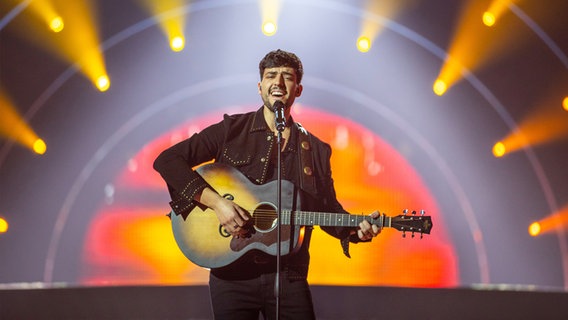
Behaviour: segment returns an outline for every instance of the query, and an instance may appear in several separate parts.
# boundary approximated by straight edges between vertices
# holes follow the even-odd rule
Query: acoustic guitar
[[[255,185],[239,171],[228,165],[215,163],[202,166],[196,170],[212,188],[222,196],[231,200],[250,213],[251,218],[248,225],[249,234],[245,237],[234,237],[227,233],[220,224],[215,213],[210,209],[194,208],[185,219],[174,212],[170,214],[174,238],[184,255],[195,264],[208,268],[216,268],[225,266],[235,261],[251,250],[259,250],[272,255],[277,255],[277,182],[273,181],[262,185]],[[281,187],[282,194],[281,227],[281,254],[285,255],[293,252],[301,246],[304,236],[305,226],[324,226],[357,227],[364,219],[382,228],[389,227],[403,232],[403,236],[408,232],[412,234],[430,234],[432,223],[431,217],[425,215],[423,210],[418,214],[414,211],[410,215],[405,209],[404,214],[390,217],[383,214],[376,218],[372,218],[368,215],[356,215],[341,213],[313,212],[292,210],[300,205],[300,201],[291,182],[283,179]]]

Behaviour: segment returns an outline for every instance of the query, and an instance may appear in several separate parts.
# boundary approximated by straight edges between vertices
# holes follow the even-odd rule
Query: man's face
[[[262,79],[258,84],[258,89],[265,106],[272,110],[272,107],[275,101],[281,100],[288,109],[293,103],[296,97],[300,97],[302,90],[302,85],[297,83],[296,73],[294,68],[288,67],[276,67],[274,68],[265,68]]]

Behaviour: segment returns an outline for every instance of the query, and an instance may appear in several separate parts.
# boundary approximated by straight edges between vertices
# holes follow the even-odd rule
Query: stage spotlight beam
[[[140,0],[143,6],[154,18],[168,41],[171,50],[175,52],[182,52],[186,44],[184,33],[183,31],[185,27],[186,19],[184,8],[189,1],[183,0]]]
[[[541,236],[552,233],[559,229],[568,229],[568,206],[565,207],[555,212],[548,215],[542,219],[534,222],[529,225],[528,231],[531,236]]]
[[[43,1],[30,1],[28,10],[22,11],[22,18],[14,23],[21,24],[14,29],[24,38],[32,42],[66,62],[77,67],[95,86],[98,76],[106,73],[106,66],[100,45],[99,36],[95,19],[95,11],[91,0],[76,0],[63,2]]]
[[[36,153],[41,155],[45,153],[47,149],[45,142],[41,139],[38,136],[30,126],[26,122],[17,111],[16,107],[12,103],[8,96],[0,90],[0,114],[2,115],[0,118],[0,137],[4,137],[21,145]]]
[[[281,6],[281,0],[259,0],[259,6],[261,17],[262,24],[261,29],[262,33],[267,36],[271,36],[275,35],[278,29],[278,19],[280,14]]]
[[[507,10],[509,6],[515,2],[515,0],[493,0],[486,11],[483,13],[482,20],[485,25],[491,28]]]
[[[366,11],[375,15],[385,17],[389,19],[393,19],[409,5],[412,2],[408,0],[390,1],[381,1],[367,0],[366,5],[365,3]],[[384,28],[384,24],[379,24],[370,19],[366,19],[363,17],[361,23],[360,32],[356,44],[358,50],[364,53],[370,50],[374,41],[383,30]]]
[[[473,72],[492,61],[501,58],[502,55],[513,51],[524,39],[518,36],[513,30],[502,28],[493,28],[489,29],[484,25],[491,25],[495,24],[507,8],[511,0],[497,0],[487,9],[481,1],[471,1],[467,3],[462,12],[459,19],[458,25],[448,49],[448,57],[442,66],[437,78],[443,80],[447,85],[448,90],[456,83],[462,80],[464,76],[464,70],[469,70],[469,72]],[[481,17],[483,23],[479,22]]]

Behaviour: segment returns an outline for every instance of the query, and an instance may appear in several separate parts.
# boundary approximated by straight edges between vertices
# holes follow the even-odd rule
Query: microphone
[[[284,114],[285,107],[284,103],[282,101],[276,100],[273,105],[273,109],[275,114],[275,124],[277,131],[283,132],[282,131],[284,130],[286,123],[285,112]]]

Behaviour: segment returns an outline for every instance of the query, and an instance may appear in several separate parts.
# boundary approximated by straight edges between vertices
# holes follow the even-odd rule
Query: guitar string
[[[325,222],[327,219],[331,226],[356,226],[364,220],[373,220],[377,221],[383,217],[373,219],[366,215],[348,214],[337,213],[317,212],[307,212],[303,211],[299,213],[305,217],[300,217],[296,216],[294,221],[299,223],[316,220]],[[275,210],[262,209],[258,209],[251,215],[255,222],[265,224],[271,222],[273,222],[277,219]],[[291,216],[295,213],[290,210],[283,210],[281,214],[284,214],[283,220],[286,224],[291,220]],[[408,224],[424,223],[423,217],[415,217],[418,219],[411,219],[399,221]],[[311,217],[308,215],[317,216],[335,216],[346,215],[347,219],[333,219],[324,217],[323,219],[314,219],[317,217]],[[417,226],[418,229],[423,229],[419,226]],[[336,222],[332,224],[331,222]],[[389,218],[393,217],[386,217]]]
[[[334,225],[344,225],[357,224],[366,219],[370,219],[363,215],[357,215],[338,213],[316,212],[305,212],[301,212],[302,217],[296,216],[295,221],[311,221],[314,217],[310,216],[324,216],[323,220],[329,220],[333,216],[338,216],[343,215],[347,216],[346,219],[334,219]],[[258,222],[267,222],[274,221],[277,219],[275,210],[259,209],[252,214],[251,215],[254,220]],[[284,210],[282,213],[284,214],[283,221],[289,221],[292,214],[295,214],[289,210]],[[246,211],[250,213],[250,209]]]

